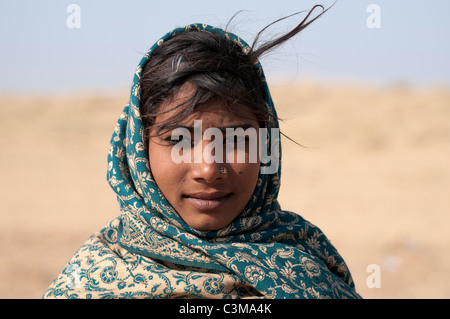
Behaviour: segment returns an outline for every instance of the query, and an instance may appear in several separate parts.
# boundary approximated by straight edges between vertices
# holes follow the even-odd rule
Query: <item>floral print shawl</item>
[[[140,77],[142,69],[154,50],[175,34],[192,30],[217,33],[239,44],[244,52],[250,50],[249,46],[237,36],[209,25],[193,24],[169,32],[152,46],[142,59],[134,75],[129,102],[120,115],[112,137],[108,157],[107,180],[117,195],[121,215],[92,236],[74,255],[62,272],[44,293],[43,298],[290,298],[358,298],[349,270],[343,259],[321,230],[304,219],[298,214],[282,210],[277,200],[280,183],[280,166],[274,174],[260,174],[254,193],[244,210],[231,224],[221,230],[202,232],[189,227],[179,216],[164,197],[153,179],[149,166],[148,153],[144,144],[143,129],[140,113]],[[263,83],[266,104],[272,114],[276,114],[261,66],[255,63]],[[269,131],[271,141],[279,141],[280,136]],[[281,160],[281,145],[278,150]]]

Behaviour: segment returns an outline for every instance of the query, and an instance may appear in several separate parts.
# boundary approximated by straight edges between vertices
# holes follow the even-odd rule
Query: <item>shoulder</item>
[[[121,260],[126,251],[117,244],[117,234],[118,219],[115,219],[105,227],[90,236],[88,240],[78,249],[61,272],[46,290],[43,295],[43,299],[78,298],[88,298],[92,296],[92,292],[103,292],[106,290],[99,287],[98,280],[103,281],[107,281],[106,274],[108,269],[112,269],[117,264],[116,260]]]

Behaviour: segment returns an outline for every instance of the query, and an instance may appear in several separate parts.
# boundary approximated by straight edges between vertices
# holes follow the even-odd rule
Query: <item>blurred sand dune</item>
[[[284,119],[281,131],[305,147],[300,147],[283,138],[282,185],[279,199],[283,209],[295,211],[321,228],[336,246],[349,264],[358,290],[364,298],[450,298],[449,254],[450,248],[450,91],[443,89],[415,89],[406,87],[376,88],[357,86],[329,86],[310,83],[294,84],[275,83],[272,87],[272,94],[280,117]],[[118,204],[106,181],[106,158],[110,139],[117,118],[127,100],[127,94],[87,94],[48,96],[13,96],[4,94],[0,96],[0,177],[1,210],[0,217],[0,298],[40,298],[43,292],[73,254],[89,236],[119,214]],[[380,288],[369,288],[366,281],[371,273],[366,270],[371,263],[380,266]]]

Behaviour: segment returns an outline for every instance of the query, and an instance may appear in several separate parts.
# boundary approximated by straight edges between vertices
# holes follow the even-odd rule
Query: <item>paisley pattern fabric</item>
[[[343,259],[321,230],[297,214],[282,210],[277,200],[280,183],[280,166],[275,174],[260,174],[253,195],[242,213],[228,227],[215,231],[199,231],[188,226],[166,200],[153,179],[146,148],[140,110],[140,77],[143,66],[152,57],[152,52],[177,33],[194,31],[218,33],[239,44],[245,54],[251,49],[244,41],[235,35],[208,25],[195,24],[173,30],[160,39],[145,55],[138,66],[133,80],[129,102],[118,119],[111,141],[108,157],[107,180],[116,193],[121,212],[120,216],[96,233],[78,250],[62,272],[44,293],[44,298],[358,298],[349,270]],[[272,114],[276,114],[261,66],[257,62],[255,66],[263,83],[266,104]],[[279,132],[268,130],[268,143],[279,142]],[[277,151],[281,160],[281,144]],[[276,121],[271,126],[279,127]]]

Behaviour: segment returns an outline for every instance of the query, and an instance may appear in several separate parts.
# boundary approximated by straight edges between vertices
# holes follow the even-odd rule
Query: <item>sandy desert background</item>
[[[293,83],[279,83],[272,84],[272,92],[280,117],[284,118],[282,132],[307,147],[300,147],[283,138],[282,185],[279,201],[284,209],[295,211],[321,228],[339,250],[349,265],[359,293],[365,298],[450,298],[450,90],[442,88],[414,88],[403,85],[392,87],[368,87],[360,85],[328,85],[311,82]],[[109,142],[117,117],[128,100],[126,91],[119,93],[83,93],[67,95],[0,95],[0,201],[0,298],[40,298],[43,292],[87,238],[119,214],[117,202],[106,181],[106,159]],[[367,284],[369,264],[380,268],[380,288],[370,288]]]

